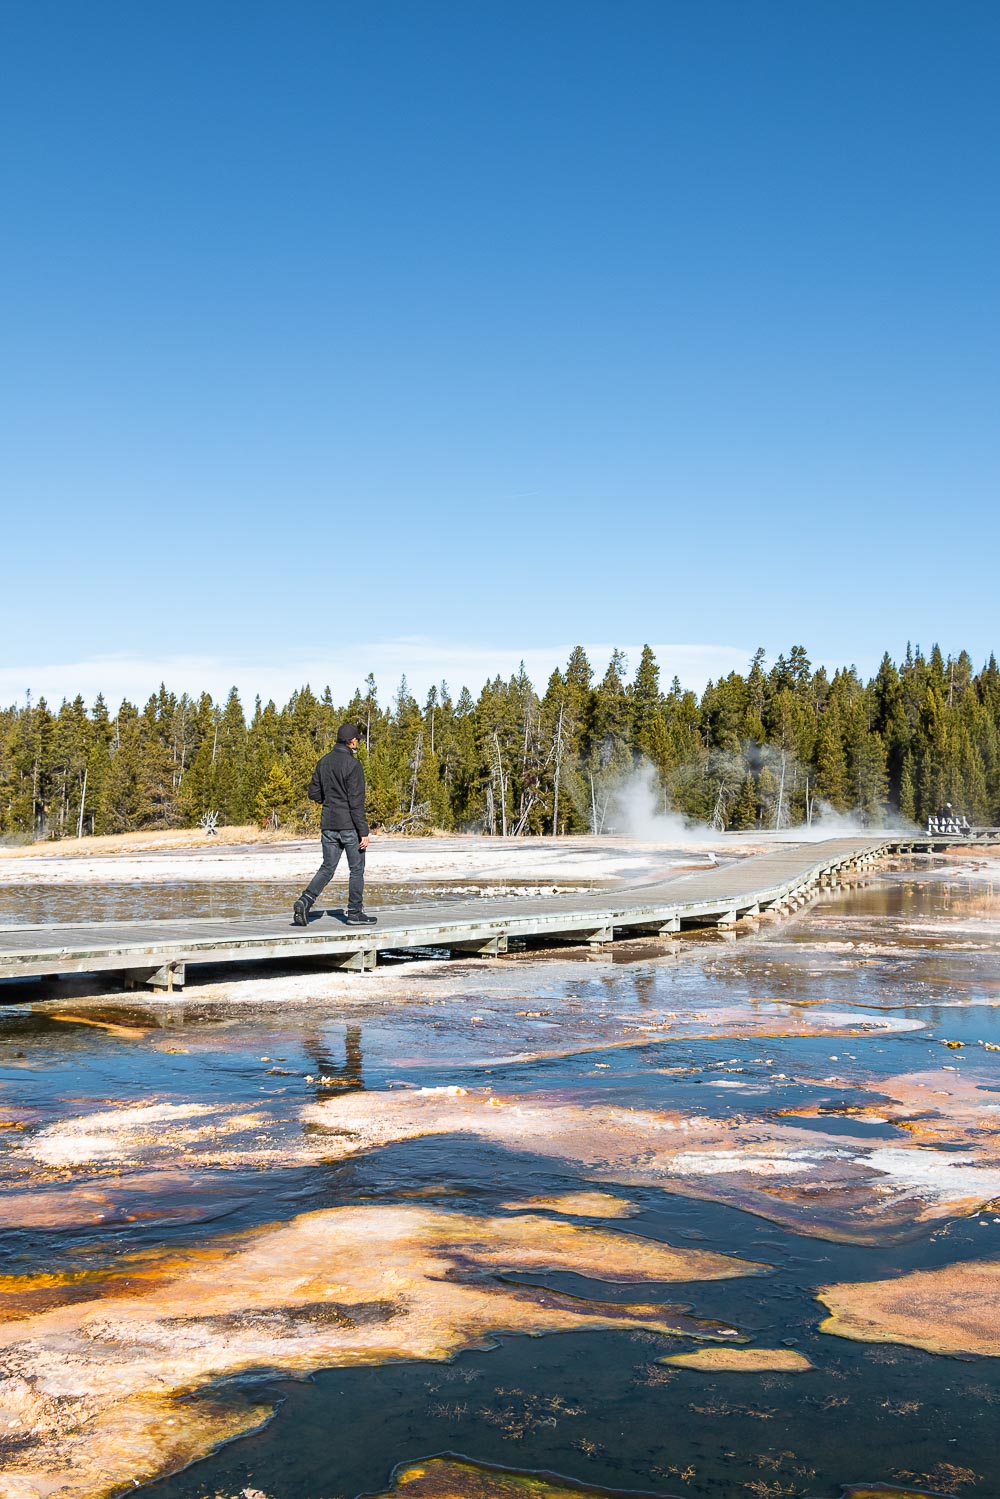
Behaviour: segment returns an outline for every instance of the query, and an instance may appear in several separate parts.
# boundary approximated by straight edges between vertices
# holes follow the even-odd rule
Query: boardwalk
[[[376,965],[379,952],[430,948],[487,955],[503,954],[511,937],[543,943],[610,943],[617,936],[673,933],[692,926],[731,927],[741,918],[769,909],[788,910],[845,870],[867,866],[890,851],[913,846],[883,837],[838,838],[819,843],[793,844],[729,865],[668,880],[587,895],[484,897],[459,903],[397,906],[380,911],[377,928],[348,928],[339,915],[314,913],[306,930],[293,927],[288,908],[269,916],[238,920],[198,918],[0,928],[0,979],[111,972],[130,982],[168,989],[183,985],[189,965],[312,957],[323,963],[363,971]]]

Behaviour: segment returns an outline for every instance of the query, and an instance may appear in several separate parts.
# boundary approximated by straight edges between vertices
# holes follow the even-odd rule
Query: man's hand
[[[359,840],[359,847],[362,851],[366,850],[369,844],[369,837],[367,835]]]

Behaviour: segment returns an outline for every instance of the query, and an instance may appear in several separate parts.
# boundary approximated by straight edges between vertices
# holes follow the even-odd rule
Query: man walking
[[[294,925],[306,927],[311,907],[335,873],[342,852],[346,853],[350,873],[347,918],[348,925],[376,925],[377,918],[366,913],[363,908],[365,858],[370,832],[365,811],[365,779],[362,765],[355,757],[360,735],[354,725],[345,722],[338,730],[335,748],[319,760],[308,790],[308,798],[322,805],[321,831],[323,861],[302,895],[293,904]]]

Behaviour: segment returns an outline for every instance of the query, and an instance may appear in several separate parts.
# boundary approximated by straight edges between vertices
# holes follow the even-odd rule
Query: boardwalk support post
[[[538,941],[543,944],[598,945],[610,944],[614,939],[614,925],[603,924],[598,926],[551,932],[542,932],[538,934]]]
[[[327,954],[329,965],[335,968],[355,972],[367,972],[372,970],[376,967],[377,959],[377,949],[360,949],[343,955],[337,954]]]
[[[675,913],[669,916],[657,920],[635,922],[625,919],[622,923],[630,937],[668,936],[679,934],[681,928],[681,922],[679,914]]]
[[[614,929],[612,925],[606,925],[588,934],[585,939],[586,943],[591,946],[610,944],[614,939]]]
[[[705,918],[707,923],[716,927],[725,929],[735,926],[737,918],[737,914],[735,909],[732,909],[718,914],[714,914]]]
[[[449,942],[449,950],[453,956],[466,956],[497,957],[507,953],[508,949],[508,940],[506,932],[500,932],[489,937]]]
[[[185,963],[181,961],[165,963],[155,967],[139,967],[122,970],[121,975],[124,986],[128,989],[147,987],[159,992],[171,992],[176,988],[183,988],[185,981]]]

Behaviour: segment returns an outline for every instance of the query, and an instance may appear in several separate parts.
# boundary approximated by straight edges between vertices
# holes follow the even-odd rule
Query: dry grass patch
[[[210,837],[198,828],[151,830],[114,835],[90,836],[80,839],[44,840],[25,845],[0,847],[0,859],[43,857],[67,858],[130,854],[138,852],[208,849],[225,845],[278,845],[318,836],[313,830],[299,827],[294,829],[263,830],[257,825],[220,826],[216,836]]]

